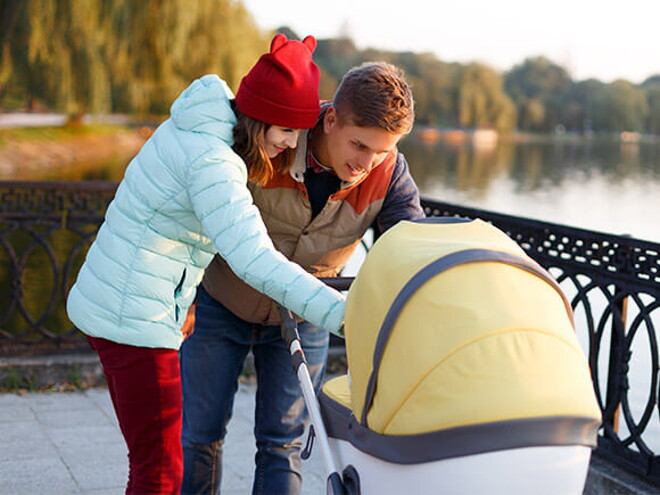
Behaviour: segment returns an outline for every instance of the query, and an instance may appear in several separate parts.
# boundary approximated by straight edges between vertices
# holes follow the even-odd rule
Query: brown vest
[[[252,183],[248,185],[275,247],[287,257],[318,277],[337,277],[380,211],[394,171],[397,151],[393,151],[361,181],[344,188],[333,194],[319,214],[312,220],[312,211],[304,182],[293,178],[302,178],[305,166],[307,136],[301,136],[291,173],[285,175],[277,174],[263,187]],[[210,295],[243,320],[254,323],[268,325],[280,324],[280,319],[276,304],[269,298],[239,279],[220,256],[216,255],[206,270],[202,283],[203,287]]]

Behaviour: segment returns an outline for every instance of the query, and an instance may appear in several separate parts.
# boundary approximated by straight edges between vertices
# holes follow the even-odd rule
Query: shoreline
[[[0,144],[0,180],[83,180],[98,179],[119,180],[130,160],[139,150],[151,133],[142,128],[132,128],[116,126],[116,129],[106,129],[102,132],[95,132],[84,129],[79,132],[72,132],[68,135],[58,131],[52,139],[47,138],[47,130],[38,138],[21,137],[17,138],[5,138]],[[116,165],[111,172],[99,166],[109,163]]]

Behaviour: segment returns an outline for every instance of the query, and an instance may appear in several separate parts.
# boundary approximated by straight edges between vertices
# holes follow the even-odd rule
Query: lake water
[[[641,239],[660,242],[660,140],[653,142],[625,143],[611,140],[576,140],[560,138],[524,142],[501,138],[496,146],[476,147],[467,141],[456,143],[423,140],[415,133],[401,141],[400,148],[407,157],[411,171],[423,196],[442,201],[616,234],[628,234]],[[49,160],[40,155],[32,162],[15,164],[0,162],[0,180],[120,180],[136,144],[125,150],[119,142],[109,164],[79,161],[59,167],[54,163],[63,151],[54,149]]]
[[[527,143],[503,142],[492,148],[478,148],[469,143],[450,144],[442,141],[426,142],[412,135],[404,140],[400,147],[406,155],[413,175],[424,196],[442,201],[616,234],[628,234],[636,238],[660,242],[660,143],[623,143],[603,140],[581,141],[559,139]]]

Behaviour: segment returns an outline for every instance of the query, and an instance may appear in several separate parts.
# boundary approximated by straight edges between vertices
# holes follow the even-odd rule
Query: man
[[[404,156],[397,151],[397,143],[412,130],[414,115],[412,93],[400,70],[387,63],[368,63],[351,70],[344,76],[331,103],[325,104],[316,127],[301,135],[293,166],[285,173],[276,173],[262,186],[251,184],[251,191],[275,246],[285,255],[319,277],[337,276],[368,229],[373,226],[378,235],[402,220],[411,220],[423,217],[418,190],[409,172]],[[181,357],[184,397],[183,437],[184,459],[183,493],[219,493],[221,474],[221,451],[245,357],[251,348],[254,355],[258,386],[255,423],[257,449],[253,494],[299,494],[301,483],[300,438],[304,431],[306,413],[298,381],[291,367],[289,353],[280,335],[279,314],[274,302],[241,282],[222,259],[217,256],[207,269],[199,290],[194,332],[182,346]],[[301,321],[299,332],[315,387],[321,383],[328,349],[328,332]]]

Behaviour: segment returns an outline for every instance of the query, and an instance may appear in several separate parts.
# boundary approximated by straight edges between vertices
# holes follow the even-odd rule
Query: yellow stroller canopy
[[[371,248],[348,294],[345,320],[347,356],[350,378],[343,377],[327,382],[320,397],[331,436],[344,437],[361,450],[394,462],[413,463],[503,449],[539,445],[594,445],[601,415],[592,387],[588,365],[574,333],[571,307],[554,279],[502,231],[480,220],[447,219],[440,221],[402,222],[385,233]]]

